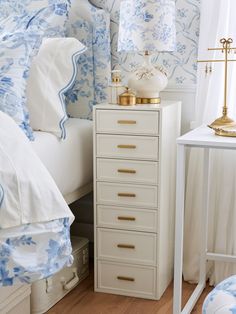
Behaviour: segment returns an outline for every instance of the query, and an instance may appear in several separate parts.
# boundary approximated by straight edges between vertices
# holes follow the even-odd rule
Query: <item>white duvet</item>
[[[53,180],[42,163],[34,152],[30,143],[23,132],[10,117],[0,111],[0,286],[10,286],[21,283],[29,284],[37,280],[48,277],[52,275],[66,266],[70,266],[73,261],[70,237],[70,225],[73,221],[74,217]]]
[[[74,217],[53,180],[47,170],[42,163],[33,150],[29,141],[13,120],[4,113],[0,112],[0,183],[1,187],[0,200],[0,228],[6,228],[23,225],[23,224],[50,221],[56,219],[68,217],[72,223]]]

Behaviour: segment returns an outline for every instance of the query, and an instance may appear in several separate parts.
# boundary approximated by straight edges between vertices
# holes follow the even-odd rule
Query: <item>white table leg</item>
[[[179,145],[178,149],[177,164],[177,184],[176,207],[176,219],[175,252],[175,267],[174,290],[174,298],[173,313],[176,314],[182,313],[183,314],[189,314],[199,298],[206,284],[206,272],[207,250],[208,222],[208,211],[209,189],[209,148],[204,149],[203,185],[203,194],[201,218],[201,225],[200,256],[200,265],[199,282],[193,293],[181,313],[182,287],[182,275],[183,243],[184,218],[185,176],[185,169],[183,166],[182,162],[185,163],[185,147]]]
[[[180,144],[177,147],[177,163],[176,186],[176,207],[175,230],[175,250],[174,273],[174,290],[173,309],[173,313],[177,314],[181,313],[182,297],[182,279],[183,257],[183,245],[184,223],[184,215],[185,193],[185,146]]]
[[[206,266],[207,260],[206,256],[207,252],[208,232],[208,213],[209,191],[209,152],[210,152],[209,148],[205,148],[204,151],[204,156],[203,177],[203,193],[201,219],[201,230],[200,257],[200,266],[199,279],[199,283],[205,286],[206,282]]]

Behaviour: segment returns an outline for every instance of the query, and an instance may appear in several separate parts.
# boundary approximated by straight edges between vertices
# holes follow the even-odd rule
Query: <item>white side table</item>
[[[182,313],[186,314],[191,312],[206,285],[206,260],[230,262],[236,262],[236,256],[233,256],[208,252],[207,248],[208,220],[208,206],[209,184],[209,153],[211,148],[216,149],[236,149],[236,138],[224,137],[216,136],[212,130],[205,126],[202,126],[194,130],[177,139],[177,172],[176,205],[175,240],[175,261],[174,284],[174,292],[173,313],[176,314]],[[201,226],[200,262],[199,282],[193,293],[182,311],[181,312],[182,286],[183,251],[184,219],[185,193],[185,162],[186,148],[188,147],[198,147],[204,149],[203,183],[203,196],[202,203]]]

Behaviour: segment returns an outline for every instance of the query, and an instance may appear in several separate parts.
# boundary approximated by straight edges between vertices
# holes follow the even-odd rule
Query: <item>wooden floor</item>
[[[46,313],[51,314],[155,314],[172,314],[172,300],[173,288],[172,283],[168,288],[160,301],[147,300],[130,297],[126,297],[109,294],[99,293],[95,293],[93,290],[93,272],[91,268],[90,275],[78,286]],[[201,297],[198,303],[192,313],[196,314],[200,314],[202,305],[206,295],[211,291],[211,287],[207,287]],[[195,286],[185,283],[183,285],[183,304],[191,294]]]

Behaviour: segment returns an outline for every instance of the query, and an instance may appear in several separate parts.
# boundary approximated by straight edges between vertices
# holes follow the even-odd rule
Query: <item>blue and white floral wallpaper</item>
[[[176,51],[172,53],[162,53],[153,55],[152,59],[155,64],[163,66],[167,70],[169,78],[169,85],[188,85],[196,83],[197,64],[196,64],[198,45],[199,30],[200,10],[200,0],[176,0],[176,18],[177,38]],[[119,9],[121,0],[92,0],[92,3],[107,10],[111,15],[111,30],[112,52],[112,58],[113,68],[120,65],[125,74],[131,71],[142,61],[142,57],[139,55],[120,53],[117,52],[117,42],[119,19]]]

